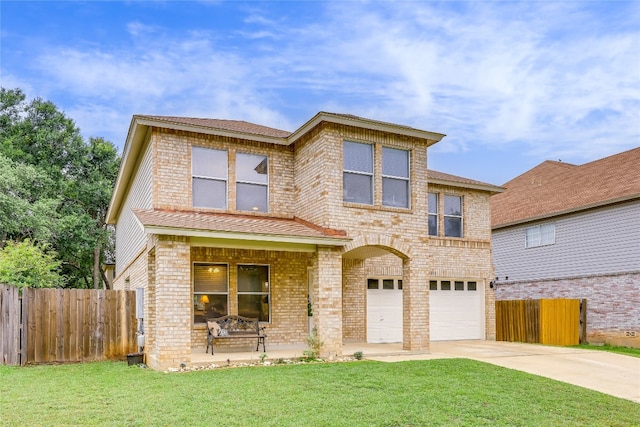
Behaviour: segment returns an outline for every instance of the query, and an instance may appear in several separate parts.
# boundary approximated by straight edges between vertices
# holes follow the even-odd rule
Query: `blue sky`
[[[74,1],[5,1],[0,2],[0,84],[6,88],[21,87],[28,96],[51,100],[78,124],[85,136],[103,136],[122,149],[132,114],[148,114],[237,119],[293,131],[319,111],[345,113],[402,124],[448,135],[429,151],[429,168],[499,185],[548,159],[580,164],[640,146],[640,1],[419,2],[344,1],[340,2]]]

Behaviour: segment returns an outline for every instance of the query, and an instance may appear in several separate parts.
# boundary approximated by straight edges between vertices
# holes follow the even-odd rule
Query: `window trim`
[[[192,145],[191,148],[191,204],[193,208],[211,209],[228,210],[229,202],[228,204],[229,194],[229,152],[228,150]],[[194,179],[201,179],[219,182],[223,182],[225,187],[224,203],[224,207],[197,206],[194,202],[193,183]],[[194,173],[194,149],[210,150],[227,154],[226,155],[226,165],[224,177],[219,177],[211,175],[198,175]]]
[[[440,193],[436,192],[428,192],[427,202],[429,199],[429,195],[432,194],[435,196],[435,205],[434,207],[436,212],[432,211],[432,207],[430,203],[428,203],[428,221],[430,217],[435,217],[435,221],[436,227],[435,234],[431,234],[429,228],[429,221],[427,224],[427,232],[429,236],[435,236],[435,237],[439,236],[440,227],[439,220],[439,207]]]
[[[237,172],[238,162],[238,157],[243,155],[254,156],[261,156],[265,158],[267,162],[267,183],[254,182],[256,181],[242,180],[238,179],[236,171],[235,188],[236,186],[236,210],[243,212],[262,212],[258,210],[241,210],[237,208],[238,202],[238,184],[242,184],[255,185],[266,187],[266,210],[263,212],[267,213],[270,211],[270,169],[269,171],[270,164],[270,160],[268,155],[254,153],[242,152],[236,152],[235,158],[236,170]]]
[[[239,295],[267,295],[268,299],[268,320],[259,320],[259,322],[271,324],[272,320],[272,299],[271,292],[272,288],[271,279],[271,264],[249,263],[238,263],[235,265],[236,273],[236,305],[238,309],[238,315],[242,315],[239,312]],[[238,271],[241,266],[258,266],[267,267],[268,292],[242,292],[239,290]]]
[[[376,167],[375,162],[375,143],[368,143],[344,139],[342,145],[343,167],[343,178],[342,182],[343,186],[343,203],[350,203],[368,206],[375,206],[375,171]],[[365,145],[369,146],[371,150],[371,159],[372,171],[368,172],[346,169],[345,166],[345,150],[344,148],[346,143]],[[345,180],[344,178],[345,174],[368,176],[370,179],[370,195],[371,203],[344,200]]]
[[[538,247],[555,245],[556,241],[556,230],[555,223],[546,223],[524,228],[525,242],[525,249],[528,249]],[[543,231],[542,229],[547,227],[552,228],[552,232],[550,241],[543,241]],[[531,242],[528,234],[529,230],[537,230],[538,236],[537,242]]]
[[[412,196],[411,187],[411,150],[382,145],[381,150],[382,167],[381,170],[382,184],[381,193],[381,205],[388,208],[411,209],[411,200]],[[384,174],[384,154],[385,148],[405,152],[407,156],[407,177],[404,177]],[[396,206],[385,204],[384,197],[384,180],[386,179],[406,182],[407,188],[407,206]]]
[[[451,238],[464,238],[464,199],[463,195],[455,194],[450,194],[444,193],[443,201],[446,205],[446,197],[456,197],[460,199],[460,215],[448,215],[444,209],[442,213],[443,215],[443,221],[445,226],[443,228],[443,233],[444,237]],[[460,236],[451,236],[446,234],[446,218],[460,218]]]
[[[190,264],[192,265],[191,272],[192,298],[198,295],[202,295],[206,294],[211,295],[226,295],[227,303],[227,316],[230,312],[230,267],[229,263],[220,262],[198,261],[194,261]],[[195,266],[198,265],[224,266],[227,268],[226,287],[227,288],[226,292],[196,292],[195,287]],[[195,322],[195,313],[193,313],[193,302],[192,304],[192,320],[194,324],[202,324],[206,322],[206,316],[205,318],[205,322]]]

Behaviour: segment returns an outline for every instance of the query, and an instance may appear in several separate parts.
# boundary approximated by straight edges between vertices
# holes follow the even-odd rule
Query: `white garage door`
[[[454,281],[442,280],[430,282],[430,340],[435,341],[475,339],[484,339],[484,294],[481,282],[471,281]]]
[[[396,279],[377,279],[369,278],[367,286],[367,342],[372,343],[393,343],[402,342],[403,336],[402,293],[402,280]]]

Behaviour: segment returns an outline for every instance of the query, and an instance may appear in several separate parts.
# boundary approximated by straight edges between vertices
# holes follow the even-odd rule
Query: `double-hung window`
[[[463,237],[463,223],[462,196],[446,195],[444,197],[444,233],[445,237]]]
[[[238,315],[251,318],[257,318],[261,321],[269,322],[270,318],[269,271],[269,266],[263,265],[238,265],[237,280]]]
[[[207,318],[224,316],[228,314],[228,266],[225,264],[212,264],[198,263],[193,265],[193,293],[194,323],[204,323]]]
[[[268,170],[269,168],[267,156],[241,153],[237,153],[236,158],[236,209],[243,211],[268,212],[268,201],[269,179]]]
[[[228,154],[227,151],[211,149],[199,147],[192,147],[192,203],[194,207],[226,209],[227,205]]]
[[[373,145],[348,141],[344,141],[343,146],[343,201],[348,202],[373,205]]]
[[[438,236],[438,193],[428,193],[428,234],[431,236]]]
[[[555,224],[544,224],[526,228],[525,233],[525,247],[528,248],[555,244]]]
[[[382,204],[385,206],[408,208],[410,201],[409,156],[410,151],[386,147],[382,147]]]

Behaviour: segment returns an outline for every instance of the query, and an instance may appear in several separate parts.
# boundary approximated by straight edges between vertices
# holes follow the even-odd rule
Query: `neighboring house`
[[[598,343],[608,343],[640,347],[640,147],[628,151],[579,166],[555,161],[546,161],[505,184],[506,191],[491,197],[493,257],[497,279],[496,298],[502,300],[556,298],[587,299],[587,341]]]
[[[149,116],[133,116],[108,214],[108,222],[116,225],[116,270],[114,289],[144,289],[144,319],[146,363],[153,368],[162,369],[190,362],[192,349],[202,352],[205,345],[205,318],[233,314],[259,318],[267,328],[267,345],[302,345],[313,326],[324,343],[323,354],[326,358],[342,354],[343,342],[402,342],[405,350],[428,351],[430,339],[495,338],[494,292],[488,285],[493,275],[491,263],[489,198],[501,187],[427,170],[427,149],[445,135],[347,115],[320,112],[293,133],[241,121]]]

